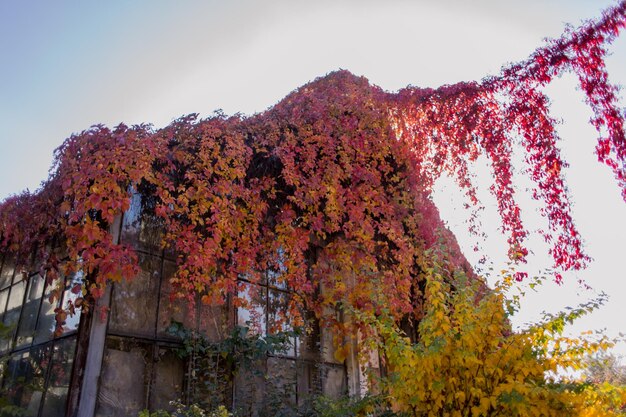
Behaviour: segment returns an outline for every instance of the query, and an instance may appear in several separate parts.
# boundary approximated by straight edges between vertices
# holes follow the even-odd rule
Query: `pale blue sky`
[[[184,114],[194,112],[206,115],[219,108],[230,114],[262,111],[305,82],[338,68],[348,69],[391,91],[408,85],[434,86],[496,74],[503,63],[524,59],[547,37],[559,36],[567,22],[577,25],[582,19],[597,17],[602,9],[614,3],[606,0],[510,1],[376,1],[370,0],[320,1],[110,1],[104,2],[0,0],[0,199],[29,187],[33,191],[47,175],[53,150],[69,135],[99,122],[106,124],[151,122],[159,127]],[[572,167],[566,172],[575,204],[574,214],[595,263],[581,275],[589,284],[612,295],[610,304],[581,325],[592,328],[608,327],[610,332],[626,331],[626,275],[621,261],[626,233],[626,208],[608,170],[594,161],[595,131],[585,126],[590,114],[567,76],[549,90],[553,97],[555,115],[566,120],[562,130],[564,152]],[[547,287],[540,297],[531,298],[520,321],[535,316],[539,310],[571,304],[590,295],[571,285],[560,288]],[[460,203],[452,187],[436,194],[437,203],[471,258],[471,239],[467,239],[462,222],[464,214],[451,209]],[[609,68],[614,81],[626,86],[626,33],[613,45]],[[506,252],[490,210],[485,221],[491,238],[484,245],[496,261]],[[532,265],[549,265],[539,256]],[[528,215],[531,226],[540,222]]]

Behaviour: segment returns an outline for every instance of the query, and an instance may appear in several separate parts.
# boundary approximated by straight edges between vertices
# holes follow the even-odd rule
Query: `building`
[[[159,227],[140,213],[139,197],[136,193],[130,209],[115,226],[115,238],[134,247],[139,255],[141,272],[134,280],[114,283],[99,301],[100,309],[81,315],[80,309],[65,318],[65,332],[55,336],[56,316],[69,300],[80,296],[76,289],[83,279],[80,273],[50,283],[40,274],[36,259],[27,273],[17,272],[10,256],[3,257],[0,275],[0,317],[3,327],[0,362],[4,400],[14,404],[29,416],[52,417],[79,416],[134,416],[144,409],[168,409],[171,400],[188,400],[195,388],[190,381],[195,358],[181,358],[177,353],[183,346],[181,340],[167,331],[173,320],[205,335],[210,342],[218,342],[227,338],[235,326],[251,326],[250,332],[267,337],[275,331],[276,314],[289,296],[289,291],[272,281],[271,276],[255,288],[250,309],[236,308],[231,303],[215,308],[198,302],[192,312],[186,302],[171,298],[172,289],[168,279],[177,267],[172,254],[160,249]],[[234,376],[226,370],[216,373],[221,379],[212,387],[220,392],[196,392],[195,399],[217,395],[230,407],[252,415],[272,405],[267,402],[279,400],[283,407],[295,407],[316,394],[335,396],[358,393],[365,389],[366,378],[353,356],[341,362],[334,358],[332,334],[312,324],[305,334],[294,336],[285,349],[255,360],[253,369],[239,369]],[[61,298],[49,302],[54,291],[61,291]]]
[[[375,352],[359,351],[361,336],[350,312],[385,309],[415,339],[424,285],[421,275],[430,266],[427,251],[443,243],[451,256],[445,260],[450,268],[470,269],[453,236],[445,228],[429,195],[429,176],[415,158],[429,155],[412,142],[400,140],[397,121],[390,119],[396,99],[362,79],[342,70],[319,79],[295,91],[270,110],[248,118],[217,115],[204,121],[188,115],[157,131],[147,126],[106,128],[99,125],[69,138],[57,152],[54,175],[38,194],[23,194],[0,204],[0,247],[5,248],[0,275],[0,311],[3,333],[0,348],[3,400],[36,417],[134,416],[142,409],[167,409],[170,400],[212,402],[214,398],[245,415],[273,415],[272,410],[304,406],[312,396],[360,395],[374,387],[368,376],[384,373],[384,364]],[[116,242],[135,249],[141,272],[133,279],[106,278],[85,266],[86,279],[79,273],[55,280],[38,258],[50,259],[35,252],[44,247],[62,260],[64,243],[75,267],[88,264],[87,251],[98,247],[105,265],[122,260],[115,256]],[[229,278],[220,306],[211,303],[212,281],[197,290],[196,281],[188,282],[188,300],[177,299],[170,279],[178,271],[211,279]],[[98,289],[97,305],[85,314],[73,307],[96,280],[114,283]],[[292,330],[285,313],[303,293],[311,299],[297,305],[304,325]],[[9,250],[31,258],[18,272]],[[223,258],[228,274],[219,274],[205,265]],[[185,251],[188,230],[195,234],[194,249]],[[173,321],[182,323],[184,331],[168,332]],[[270,347],[270,340],[289,338],[289,343]],[[78,249],[75,232],[89,243]],[[334,328],[318,324],[316,317],[338,325]],[[178,252],[162,249],[162,239],[172,245]],[[134,190],[129,208],[125,206],[129,190]],[[64,330],[55,332],[57,322],[65,322]],[[98,240],[87,237],[95,228]]]

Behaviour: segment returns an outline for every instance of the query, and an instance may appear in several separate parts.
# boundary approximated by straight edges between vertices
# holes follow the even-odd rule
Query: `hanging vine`
[[[598,22],[589,22],[536,50],[527,61],[505,67],[499,76],[432,89],[408,87],[396,93],[387,92],[346,71],[337,71],[299,88],[269,110],[251,117],[215,115],[201,120],[191,114],[158,131],[148,126],[93,127],[69,138],[56,151],[50,178],[36,194],[26,193],[8,198],[0,206],[0,251],[11,254],[24,266],[34,252],[43,260],[42,272],[52,281],[60,273],[82,270],[87,277],[84,290],[92,301],[100,297],[109,282],[132,278],[138,272],[137,257],[132,248],[113,242],[109,227],[129,207],[132,190],[138,190],[154,202],[154,214],[164,225],[163,245],[178,253],[178,270],[171,281],[191,303],[198,292],[209,305],[222,302],[231,295],[238,304],[246,303],[236,297],[246,282],[258,282],[266,270],[280,271],[276,278],[295,292],[287,313],[297,326],[303,307],[314,311],[330,325],[340,326],[324,313],[344,303],[357,310],[376,313],[384,307],[397,319],[408,314],[420,315],[420,277],[429,262],[424,253],[443,239],[449,248],[448,267],[470,270],[453,236],[445,230],[430,196],[434,182],[443,174],[452,175],[474,205],[480,204],[472,178],[472,163],[481,155],[487,156],[493,171],[493,191],[514,260],[523,261],[528,252],[524,242],[528,234],[523,224],[513,185],[511,151],[518,144],[526,150],[526,163],[536,186],[533,197],[541,201],[549,224],[544,237],[553,243],[550,252],[558,269],[582,269],[588,260],[571,215],[555,124],[541,88],[566,71],[575,73],[594,115],[591,121],[600,134],[596,148],[599,161],[611,167],[626,199],[626,144],[623,115],[618,106],[616,87],[609,82],[604,62],[606,48],[626,24],[626,1],[608,10]],[[62,257],[52,249],[62,247],[68,252]]]

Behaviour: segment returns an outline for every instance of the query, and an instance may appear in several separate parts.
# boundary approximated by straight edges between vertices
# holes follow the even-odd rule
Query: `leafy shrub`
[[[567,376],[563,371],[584,369],[589,354],[602,351],[612,345],[612,341],[603,336],[593,339],[586,336],[575,338],[563,336],[564,326],[599,307],[607,296],[555,315],[545,315],[543,320],[523,331],[513,333],[509,319],[518,307],[518,298],[509,296],[514,284],[513,274],[506,275],[493,291],[485,291],[479,280],[470,280],[461,272],[450,278],[436,263],[426,274],[426,312],[419,325],[419,340],[414,344],[399,330],[394,320],[382,315],[370,318],[370,323],[377,328],[380,338],[377,342],[371,342],[370,348],[382,351],[390,374],[380,382],[389,395],[392,408],[412,416],[613,416],[622,415],[626,402],[626,387],[605,383],[595,385],[586,381],[584,377]]]

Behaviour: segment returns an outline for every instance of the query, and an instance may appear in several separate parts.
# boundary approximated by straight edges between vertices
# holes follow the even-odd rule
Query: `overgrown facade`
[[[49,281],[41,274],[35,256],[29,269],[16,269],[14,260],[8,255],[3,258],[0,273],[0,318],[3,324],[2,344],[0,348],[3,401],[32,416],[50,417],[81,416],[135,416],[142,410],[171,410],[170,401],[206,403],[220,402],[244,415],[257,415],[283,408],[296,409],[318,395],[334,397],[363,394],[367,388],[367,378],[354,356],[341,360],[335,359],[333,336],[312,318],[299,332],[288,331],[289,326],[276,326],[278,310],[285,309],[291,291],[268,276],[249,294],[242,295],[251,301],[247,308],[237,308],[231,303],[213,307],[199,302],[193,306],[184,300],[177,299],[169,281],[176,269],[175,255],[161,248],[162,231],[153,217],[141,215],[140,194],[135,194],[129,210],[112,225],[114,238],[136,249],[139,259],[140,272],[134,279],[113,284],[98,302],[98,307],[82,314],[80,308],[64,317],[64,332],[56,335],[57,313],[81,296],[82,272],[59,280]],[[250,358],[245,367],[215,369],[206,363],[207,358],[195,352],[191,355],[181,354],[185,347],[179,335],[170,329],[173,322],[197,336],[204,335],[207,341],[218,343],[230,338],[235,329],[247,329],[249,337],[271,338],[274,333],[290,340],[278,348]],[[201,365],[212,369],[205,377],[194,378]],[[62,291],[62,295],[51,302],[50,297],[54,291]],[[219,358],[208,357],[218,366]]]
[[[626,2],[622,1],[595,22],[588,22],[539,48],[526,61],[506,66],[498,76],[431,89],[411,87],[389,93],[346,71],[333,72],[296,90],[267,111],[248,117],[217,113],[206,119],[187,115],[158,130],[149,125],[106,127],[98,125],[70,137],[56,150],[50,176],[37,192],[11,196],[0,204],[0,290],[2,387],[9,406],[35,416],[64,415],[81,417],[131,415],[142,408],[158,409],[174,398],[191,399],[199,367],[188,354],[185,360],[175,354],[180,347],[195,349],[166,331],[172,319],[180,321],[195,343],[203,332],[211,343],[231,341],[242,323],[249,327],[249,340],[258,340],[264,354],[240,368],[231,361],[217,371],[233,376],[218,390],[225,403],[239,408],[246,401],[270,403],[269,380],[286,396],[276,404],[301,404],[309,394],[358,394],[364,385],[364,367],[380,373],[380,361],[358,342],[379,337],[372,323],[382,318],[403,328],[403,334],[417,340],[416,326],[425,315],[426,277],[440,264],[446,275],[470,270],[453,236],[445,229],[430,195],[440,176],[451,175],[466,195],[471,214],[470,229],[480,234],[476,215],[481,207],[471,168],[480,157],[489,162],[494,173],[491,186],[513,261],[525,261],[527,233],[515,195],[513,153],[521,151],[548,226],[541,232],[550,245],[556,271],[583,269],[589,260],[572,217],[555,125],[543,87],[566,71],[576,74],[594,115],[591,121],[600,134],[595,150],[599,161],[609,166],[626,197],[626,136],[616,88],[609,81],[604,61],[608,46],[626,25]],[[266,342],[275,335],[293,338],[289,348],[269,349]]]

